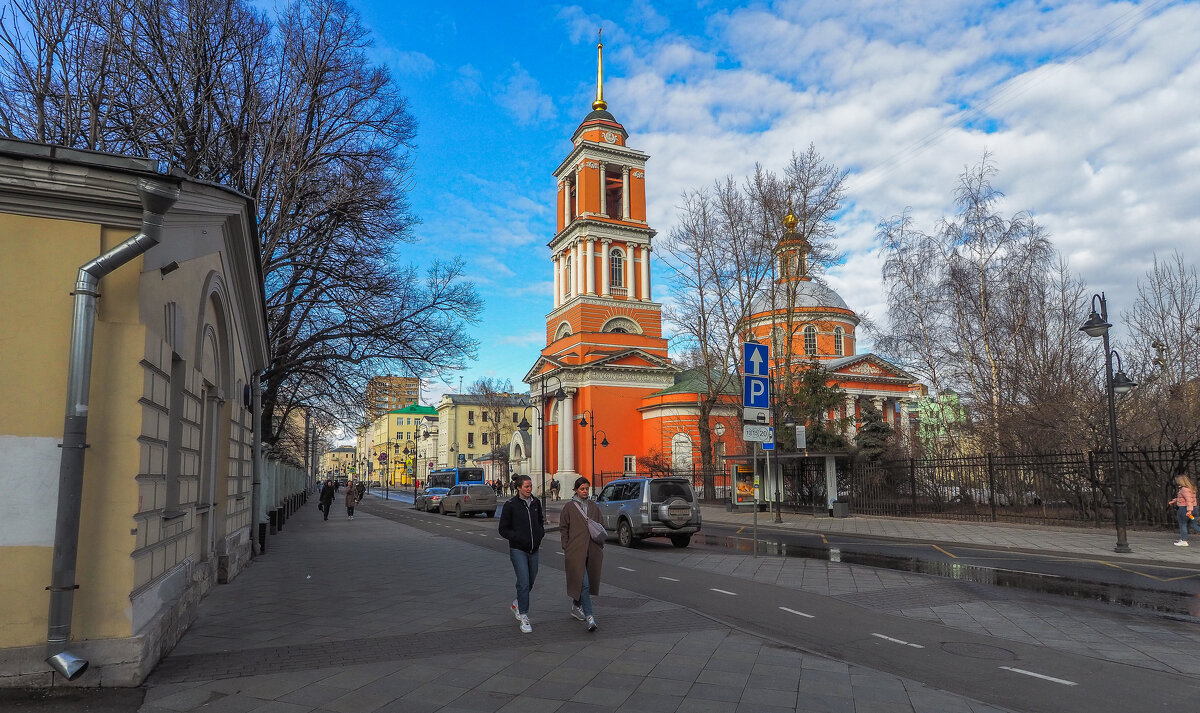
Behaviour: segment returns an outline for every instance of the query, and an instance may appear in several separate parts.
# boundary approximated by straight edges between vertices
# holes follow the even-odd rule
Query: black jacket
[[[541,502],[536,497],[532,497],[528,505],[517,495],[506,501],[503,507],[499,523],[499,534],[509,542],[510,548],[532,553],[537,552],[545,533],[545,517]]]
[[[326,503],[332,502],[335,496],[335,487],[332,485],[324,485],[319,496],[320,501]]]

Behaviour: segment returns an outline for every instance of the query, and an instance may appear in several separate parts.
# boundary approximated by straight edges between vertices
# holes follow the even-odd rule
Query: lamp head
[[[1102,319],[1100,315],[1093,310],[1090,315],[1087,321],[1080,327],[1080,331],[1084,332],[1091,337],[1100,337],[1106,334],[1112,325]]]
[[[601,442],[600,445],[603,447],[607,447],[609,446],[609,442],[608,442],[606,437],[604,437]]]
[[[1112,387],[1115,394],[1121,395],[1127,393],[1137,386],[1123,371],[1117,371],[1113,377]]]
[[[586,416],[581,416],[579,425],[582,427],[585,427],[589,425]]]

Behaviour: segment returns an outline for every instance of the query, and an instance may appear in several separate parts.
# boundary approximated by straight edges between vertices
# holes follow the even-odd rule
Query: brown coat
[[[354,483],[349,483],[346,488],[345,499],[345,506],[349,508],[357,505],[359,499],[357,493]]]
[[[574,503],[579,501],[572,500],[564,504],[560,513],[559,531],[566,573],[566,584],[567,594],[575,601],[580,600],[585,564],[589,583],[589,593],[593,596],[598,596],[604,555],[603,545],[594,542],[589,535],[588,526],[584,515]],[[598,506],[588,499],[585,506],[591,519],[602,522],[602,514]]]

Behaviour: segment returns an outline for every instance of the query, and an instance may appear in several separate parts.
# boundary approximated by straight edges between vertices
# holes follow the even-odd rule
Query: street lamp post
[[[776,458],[775,491],[775,498],[776,502],[775,513],[775,523],[782,523],[781,512],[781,505],[780,482],[782,478],[782,466],[777,453]],[[786,412],[784,420],[781,424],[781,428],[795,428],[796,422],[790,412]]]
[[[567,396],[562,386],[561,379],[554,375],[545,375],[541,377],[542,387],[540,398],[545,399],[545,380],[549,378],[554,380],[558,383],[558,387],[551,397],[556,401],[561,402],[565,400]],[[545,434],[544,429],[548,419],[546,414],[542,411],[542,428],[541,432],[542,438],[542,448],[543,458],[541,472],[541,494],[542,498],[546,498],[546,493],[545,470],[546,466],[545,459]],[[560,432],[567,427],[560,417]],[[571,430],[566,430],[567,437],[571,437]],[[561,459],[562,455],[560,451],[559,458]],[[543,400],[543,408],[546,406]]]
[[[1117,539],[1114,551],[1121,553],[1132,552],[1127,540],[1127,521],[1126,504],[1123,494],[1119,458],[1115,403],[1116,394],[1125,394],[1137,385],[1122,371],[1119,353],[1110,348],[1109,330],[1112,325],[1108,322],[1106,298],[1103,292],[1092,296],[1091,311],[1088,319],[1080,329],[1091,337],[1102,337],[1102,344],[1105,355],[1105,369],[1110,438],[1110,444],[1115,490],[1113,505]],[[1113,358],[1117,360],[1117,369],[1115,375],[1113,369]],[[1099,314],[1095,309],[1099,300]]]
[[[544,489],[545,477],[545,460],[546,448],[544,428],[544,420],[542,412],[538,406],[532,404],[524,408],[521,422],[518,424],[518,428],[523,431],[527,431],[532,427],[525,414],[532,409],[538,416],[538,422],[541,458],[540,463],[541,479]],[[543,492],[541,497],[545,498],[545,493]]]
[[[598,488],[599,484],[596,479],[595,464],[596,433],[594,413],[591,410],[585,409],[580,421],[580,427],[591,427],[591,477],[593,486]],[[599,429],[602,436],[601,447],[608,447],[609,443],[607,440],[605,430]],[[586,417],[590,415],[593,417],[590,424]]]

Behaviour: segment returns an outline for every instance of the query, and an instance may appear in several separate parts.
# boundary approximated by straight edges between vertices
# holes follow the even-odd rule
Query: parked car
[[[439,506],[439,511],[443,514],[453,513],[460,517],[477,513],[484,513],[489,517],[493,517],[497,508],[497,498],[495,490],[490,486],[482,484],[475,485],[459,485],[452,487],[449,491],[441,500]]]
[[[641,539],[648,537],[668,537],[674,546],[682,548],[689,546],[692,535],[701,529],[701,515],[698,502],[689,479],[682,477],[628,478],[614,481],[605,485],[597,496],[596,501],[603,515],[605,530],[615,534],[621,546],[632,547]]]
[[[427,512],[437,509],[441,500],[449,490],[449,488],[441,487],[430,487],[419,490],[414,499],[414,508]]]

